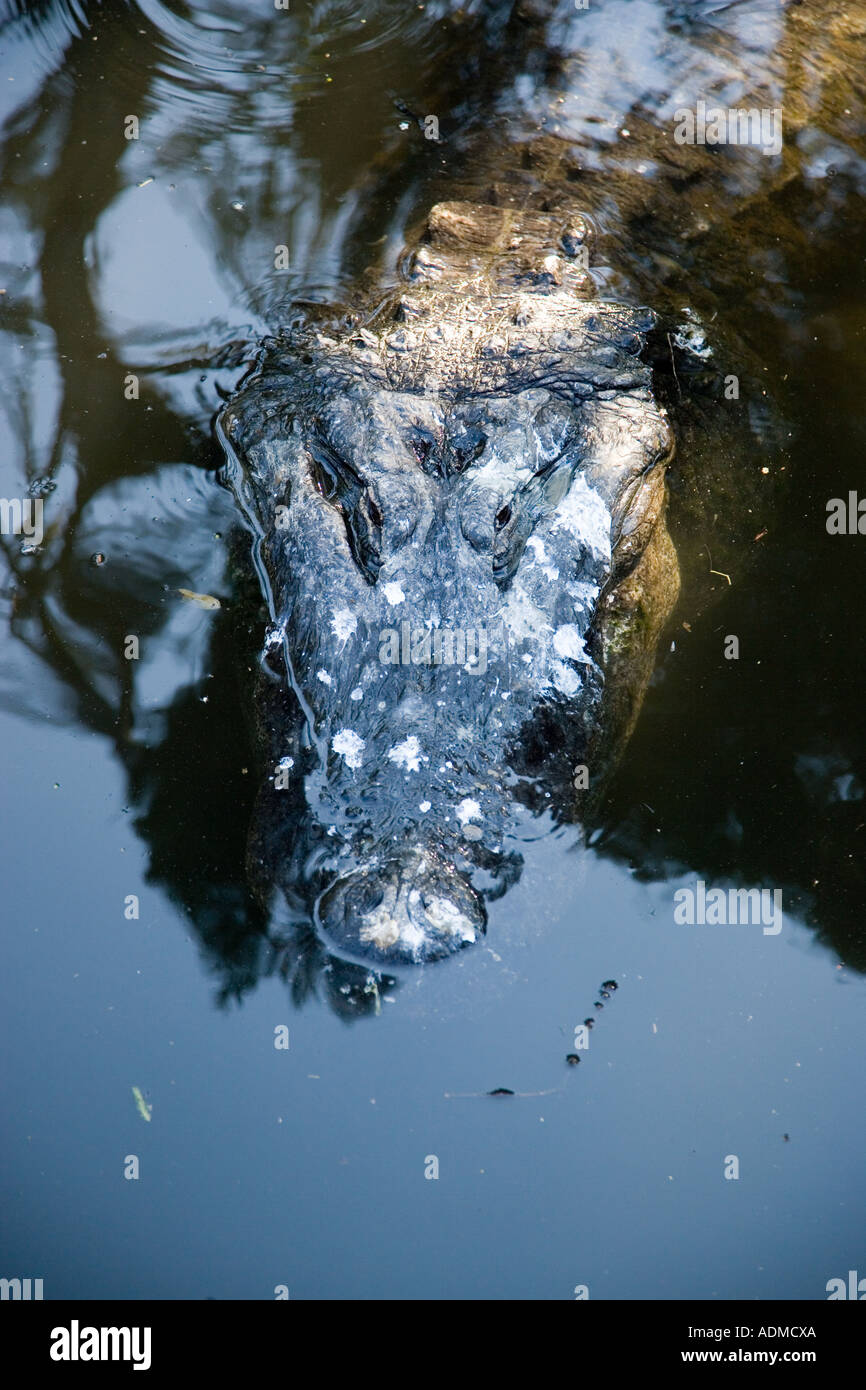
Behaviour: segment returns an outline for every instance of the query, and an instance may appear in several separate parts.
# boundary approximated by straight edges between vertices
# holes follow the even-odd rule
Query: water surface
[[[729,262],[683,247],[663,268],[659,241],[621,248],[639,287],[718,319],[720,337],[738,332],[772,387],[772,421],[756,397],[751,482],[697,535],[685,500],[709,446],[695,429],[671,477],[671,517],[686,581],[636,733],[589,841],[547,816],[527,822],[522,878],[491,911],[486,944],[447,964],[386,981],[323,971],[315,950],[297,960],[281,948],[250,898],[242,866],[254,768],[247,673],[262,618],[228,542],[237,516],[217,477],[211,418],[292,296],[342,301],[368,265],[392,265],[407,233],[488,123],[493,150],[550,118],[546,62],[480,60],[477,16],[447,23],[447,6],[311,4],[83,4],[15,6],[0,31],[3,431],[0,495],[44,498],[46,533],[39,551],[3,536],[0,733],[3,750],[4,1094],[2,1274],[44,1278],[47,1298],[271,1298],[280,1284],[295,1298],[569,1298],[584,1284],[593,1298],[824,1298],[827,1280],[863,1266],[863,1029],[864,645],[858,613],[864,538],[826,534],[826,500],[862,485],[864,446],[863,127],[858,110],[798,114],[795,139],[807,171],[785,205],[803,239],[777,246],[772,226],[744,219]],[[749,90],[730,54],[749,50],[771,97],[785,12],[765,4],[678,6],[623,0],[569,16],[556,40],[574,57],[557,120],[591,167],[630,119],[668,120],[682,94],[719,80],[732,103]],[[673,893],[697,882],[783,890],[784,928],[678,926]],[[596,1021],[579,1067],[564,1061],[585,1018]],[[439,112],[442,146],[425,142],[415,116]],[[219,611],[183,600],[177,589],[218,596]],[[140,661],[122,659],[127,634],[140,635]],[[725,635],[739,635],[740,660],[724,660]],[[139,113],[141,138],[124,139],[128,114]],[[274,270],[274,246],[288,247],[289,271]],[[127,1155],[139,1157],[139,1181],[123,1179]],[[739,1157],[739,1180],[724,1180],[726,1156]],[[140,378],[140,400],[125,399],[128,374]]]

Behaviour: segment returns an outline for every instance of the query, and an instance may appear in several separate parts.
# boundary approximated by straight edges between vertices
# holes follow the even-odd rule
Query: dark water
[[[261,618],[229,554],[234,504],[216,479],[211,417],[290,296],[342,299],[368,264],[390,264],[471,132],[542,120],[547,60],[484,59],[479,15],[447,20],[447,6],[292,4],[289,13],[250,0],[225,6],[65,3],[7,7],[0,36],[3,428],[0,495],[44,497],[45,537],[37,551],[4,534],[2,601],[3,1163],[2,1276],[43,1277],[46,1298],[266,1298],[284,1284],[293,1298],[556,1298],[707,1298],[824,1298],[827,1280],[864,1267],[862,1050],[866,957],[863,911],[866,650],[860,617],[864,537],[827,535],[826,500],[866,486],[862,399],[866,364],[862,108],[812,109],[796,124],[805,177],[768,200],[803,236],[786,244],[763,213],[727,226],[713,256],[683,250],[663,268],[656,237],[642,264],[671,300],[718,307],[721,336],[738,327],[776,402],[776,423],[762,431],[759,393],[749,487],[709,493],[707,527],[698,534],[687,501],[704,456],[714,478],[728,458],[694,426],[672,477],[672,527],[683,559],[684,587],[634,739],[586,848],[577,830],[540,819],[527,825],[523,877],[492,910],[486,945],[381,990],[374,975],[356,992],[280,953],[251,906],[242,867],[253,769],[247,670]],[[568,17],[557,41],[579,54],[558,118],[592,162],[626,119],[669,120],[680,86],[723,81],[726,102],[773,76],[788,12],[767,4],[669,6],[622,0]],[[784,927],[678,925],[672,894],[697,882],[783,891]],[[443,144],[425,144],[412,113],[441,112]],[[586,1017],[596,1020],[578,1068],[564,1062]],[[178,588],[219,597],[218,612],[180,598]],[[127,634],[140,636],[140,660],[122,660]],[[289,247],[289,271],[274,271],[274,246]],[[140,139],[124,139],[127,114],[139,113]],[[740,637],[740,660],[724,659],[727,634]],[[137,403],[123,395],[130,372],[142,383]],[[498,11],[488,7],[486,42],[496,42]],[[124,1180],[129,1155],[139,1157],[140,1179]],[[739,1157],[740,1178],[724,1179],[728,1155]]]

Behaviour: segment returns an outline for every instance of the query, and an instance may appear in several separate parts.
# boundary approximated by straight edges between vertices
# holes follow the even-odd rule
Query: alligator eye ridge
[[[309,453],[313,480],[317,489],[326,501],[333,502],[338,500],[338,476],[336,470],[332,468],[322,455]]]
[[[384,519],[378,502],[364,480],[353,467],[337,456],[327,443],[318,438],[311,441],[307,448],[313,482],[322,497],[341,512],[345,522],[347,542],[354,561],[367,583],[372,585],[376,582],[381,565],[381,529]]]

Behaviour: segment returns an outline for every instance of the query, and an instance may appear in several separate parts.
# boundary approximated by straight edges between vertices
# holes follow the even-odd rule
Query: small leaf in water
[[[152,1107],[147,1104],[139,1088],[135,1085],[132,1090],[138,1111],[145,1121],[150,1122],[152,1117]]]
[[[221,605],[219,600],[211,595],[198,593],[184,588],[179,588],[177,592],[186,600],[197,603],[200,606],[208,610],[213,610],[220,609]]]

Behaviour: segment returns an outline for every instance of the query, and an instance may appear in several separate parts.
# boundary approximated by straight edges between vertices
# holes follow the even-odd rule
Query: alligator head
[[[519,873],[526,816],[547,809],[562,820],[575,818],[575,786],[592,785],[636,718],[658,635],[676,594],[677,566],[664,524],[664,465],[671,452],[671,431],[652,394],[649,368],[638,358],[653,317],[644,310],[579,298],[567,275],[532,272],[466,248],[457,285],[454,255],[437,263],[433,236],[406,286],[359,326],[301,327],[267,343],[260,364],[222,414],[220,428],[232,482],[256,533],[255,554],[271,613],[259,723],[267,758],[250,854],[254,877],[267,892],[279,885],[297,920],[305,915],[337,954],[382,965],[437,959],[476,941],[486,928],[485,901],[502,893]]]

